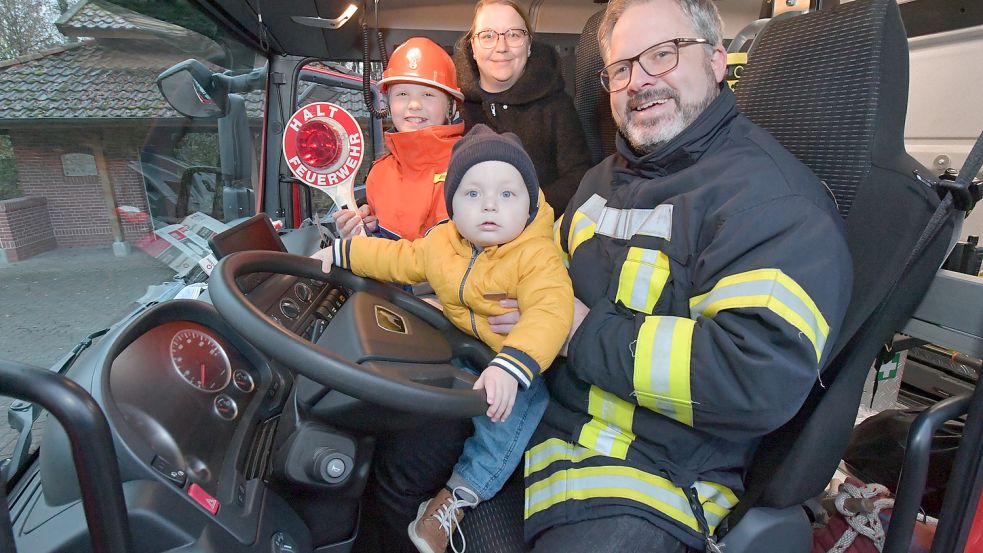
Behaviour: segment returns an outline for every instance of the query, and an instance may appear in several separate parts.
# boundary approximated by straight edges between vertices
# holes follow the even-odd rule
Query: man
[[[547,373],[552,399],[526,455],[526,536],[536,552],[649,551],[662,553],[713,549],[713,533],[742,493],[742,476],[760,438],[789,420],[800,407],[828,358],[848,302],[851,284],[851,263],[836,208],[821,182],[774,139],[738,112],[733,95],[724,85],[725,59],[719,16],[711,0],[611,0],[600,27],[599,41],[606,66],[601,75],[619,131],[616,153],[586,174],[557,231],[558,243],[567,255],[577,303],[565,365]]]

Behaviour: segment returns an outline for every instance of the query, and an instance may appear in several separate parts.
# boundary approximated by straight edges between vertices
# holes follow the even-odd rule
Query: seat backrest
[[[845,449],[860,401],[864,380],[879,349],[910,316],[944,258],[953,229],[950,220],[913,267],[902,276],[889,304],[878,310],[940,199],[924,179],[933,180],[932,173],[905,153],[903,140],[908,84],[907,39],[895,0],[858,0],[839,7],[770,23],[756,38],[736,94],[741,111],[772,134],[826,183],[846,220],[847,238],[854,264],[853,294],[843,326],[821,380],[793,420],[763,440],[746,478],[747,491],[733,518],[739,518],[750,506],[789,507],[815,496],[827,485]]]
[[[575,50],[576,58],[575,89],[574,104],[582,125],[593,164],[597,163],[614,152],[617,131],[611,112],[608,93],[602,88],[598,75],[603,63],[597,39],[597,31],[605,10],[602,9],[591,16],[585,24]]]

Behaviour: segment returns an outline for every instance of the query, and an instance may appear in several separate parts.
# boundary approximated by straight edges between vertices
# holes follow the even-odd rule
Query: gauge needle
[[[203,387],[205,384],[205,364],[201,362],[200,366],[201,376],[201,383]]]

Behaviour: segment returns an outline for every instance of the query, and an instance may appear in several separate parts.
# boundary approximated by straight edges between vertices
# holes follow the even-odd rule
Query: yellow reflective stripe
[[[691,317],[695,319],[699,316],[713,317],[722,310],[756,307],[768,309],[778,315],[808,338],[814,347],[818,362],[821,358],[829,333],[829,325],[814,302],[799,284],[778,269],[759,269],[722,278],[708,293],[690,299]]]
[[[696,321],[678,317],[651,316],[646,318],[639,331],[635,352],[633,384],[638,405],[658,412],[688,426],[693,426],[693,414],[690,378],[692,339]]]
[[[568,244],[569,256],[573,255],[577,247],[594,235],[595,225],[584,213],[578,211],[572,216],[568,239]]]
[[[592,385],[589,392],[588,414],[606,422],[612,423],[623,429],[631,430],[633,422],[635,405],[597,387]]]
[[[555,462],[562,461],[579,462],[588,458],[598,456],[598,452],[555,438],[550,438],[529,449],[525,456],[525,476],[529,476],[545,468]]]
[[[433,183],[435,184],[439,183],[444,182],[446,181],[447,171],[440,173],[435,173],[433,179]]]
[[[553,238],[557,251],[560,255],[565,267],[569,268],[569,255],[563,248],[561,237],[561,229],[564,215],[561,215],[559,219],[554,222],[553,229]]]
[[[627,258],[622,267],[616,299],[631,309],[645,313],[651,313],[663,291],[665,285],[669,277],[670,270],[668,257],[662,251],[630,247]]]
[[[595,386],[591,386],[589,396],[588,413],[594,418],[583,426],[577,440],[580,445],[608,456],[623,459],[627,456],[629,446],[636,438],[635,434],[631,432],[633,421],[635,405],[603,390]]]
[[[636,501],[663,513],[699,533],[701,531],[683,491],[664,478],[631,467],[617,466],[574,468],[560,471],[527,487],[525,497],[525,519],[558,504],[572,500],[585,500],[597,498],[620,498]],[[695,486],[709,526],[712,533],[736,502],[736,498],[732,492],[721,486],[698,481]]]
[[[584,424],[578,437],[578,443],[601,454],[623,460],[626,458],[630,445],[635,439],[635,435],[612,424],[601,421],[595,418]]]

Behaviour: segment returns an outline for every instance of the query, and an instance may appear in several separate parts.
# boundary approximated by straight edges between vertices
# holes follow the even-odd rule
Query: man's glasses
[[[610,64],[599,71],[599,75],[603,88],[610,93],[617,92],[627,87],[631,79],[633,64],[637,60],[642,70],[652,77],[657,77],[667,74],[677,67],[679,59],[679,47],[689,44],[709,44],[708,40],[700,38],[677,38],[658,43],[631,58],[617,61]]]
[[[475,33],[473,38],[481,48],[486,49],[494,48],[497,43],[500,36],[504,37],[507,47],[514,48],[523,45],[528,34],[525,29],[513,28],[500,33],[489,29]]]

